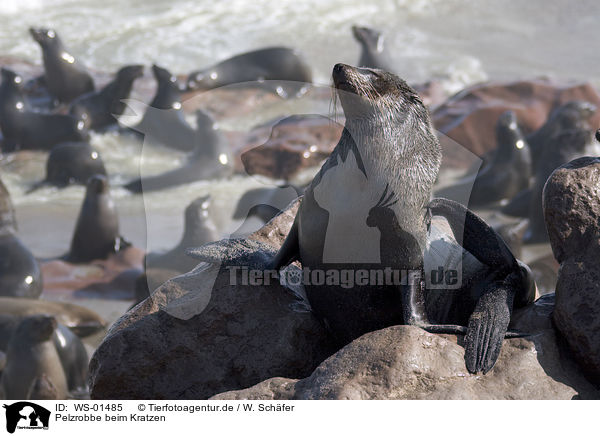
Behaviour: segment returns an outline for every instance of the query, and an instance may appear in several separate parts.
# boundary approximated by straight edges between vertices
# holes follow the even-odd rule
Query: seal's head
[[[1,70],[2,84],[9,84],[13,87],[18,88],[16,89],[21,89],[23,84],[23,80],[21,76],[9,69],[3,67]]]
[[[130,65],[121,68],[117,73],[117,77],[121,80],[132,81],[143,76],[144,70],[143,65]]]
[[[358,26],[354,25],[352,28],[353,35],[356,40],[363,45],[367,46],[379,52],[383,51],[383,45],[384,39],[380,32],[370,28],[366,27]]]
[[[152,67],[152,71],[155,78],[159,84],[160,84],[164,82],[176,83],[178,81],[177,80],[176,76],[172,74],[166,69],[154,64]]]
[[[555,133],[564,130],[580,128],[589,129],[588,119],[595,114],[597,107],[596,105],[587,101],[575,100],[566,103],[555,109],[550,116],[548,122],[553,124],[555,128]]]
[[[61,45],[61,41],[56,33],[53,29],[45,28],[30,28],[29,32],[35,41],[43,48],[57,47]]]
[[[367,119],[380,121],[375,123],[379,125],[387,119],[396,123],[400,121],[399,117],[404,118],[409,115],[414,115],[421,121],[429,124],[429,117],[420,97],[406,82],[392,73],[376,69],[354,67],[340,63],[335,65],[332,74],[333,80],[347,119]]]
[[[95,195],[104,194],[108,192],[109,187],[108,180],[105,176],[96,174],[87,181],[86,197],[89,195]]]
[[[208,217],[208,211],[210,207],[211,203],[211,195],[205,195],[198,198],[192,202],[186,207],[185,212],[185,227],[192,226],[199,224]]]
[[[23,341],[37,343],[49,340],[57,327],[57,320],[52,316],[39,314],[27,317],[20,322],[14,334],[14,338],[18,341]]]
[[[496,137],[499,149],[507,151],[507,155],[510,155],[515,150],[524,150],[529,147],[520,129],[518,124],[516,115],[514,111],[510,110],[509,111],[503,112],[498,119],[496,125]]]

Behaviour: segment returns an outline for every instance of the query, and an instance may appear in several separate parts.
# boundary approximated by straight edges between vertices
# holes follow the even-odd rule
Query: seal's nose
[[[334,66],[333,73],[335,75],[343,73],[348,67],[348,65],[341,63],[339,63]]]

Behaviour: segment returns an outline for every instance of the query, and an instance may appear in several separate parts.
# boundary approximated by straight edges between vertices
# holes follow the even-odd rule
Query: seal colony
[[[527,275],[496,232],[470,211],[450,200],[440,199],[429,202],[441,161],[441,150],[427,111],[416,92],[397,76],[384,71],[337,64],[333,70],[333,80],[346,117],[346,124],[339,143],[307,189],[289,234],[270,266],[279,269],[295,260],[311,270],[349,269],[354,270],[371,269],[375,266],[422,272],[427,262],[431,215],[440,215],[447,219],[453,233],[464,249],[479,260],[489,279],[474,283],[467,277],[460,292],[446,293],[446,306],[459,305],[465,309],[437,321],[458,325],[436,325],[430,322],[427,307],[429,298],[423,273],[416,275],[400,286],[360,285],[348,290],[334,286],[306,285],[306,293],[314,312],[340,343],[345,344],[367,332],[400,323],[416,325],[432,332],[464,332],[464,315],[468,314],[465,342],[465,362],[470,373],[488,372],[496,363],[514,304],[523,304],[532,298]],[[331,226],[332,217],[336,217],[335,226]],[[375,227],[382,232],[377,236]]]
[[[311,310],[327,331],[327,350],[332,336],[340,347],[370,331],[405,323],[433,333],[464,334],[465,367],[474,374],[492,370],[505,338],[523,334],[507,330],[514,309],[532,302],[536,289],[529,268],[517,259],[496,231],[469,209],[447,198],[431,198],[443,155],[428,112],[419,93],[389,71],[382,35],[371,28],[354,26],[353,35],[363,48],[358,68],[338,63],[333,70],[336,97],[344,109],[345,125],[338,144],[293,208],[300,206],[290,232],[279,214],[305,187],[258,188],[243,195],[232,216],[238,219],[256,218],[269,223],[249,236],[244,225],[235,234],[249,238],[214,242],[221,234],[208,212],[223,205],[218,188],[194,200],[185,211],[185,226],[180,242],[166,253],[147,253],[144,270],[120,251],[126,243],[120,235],[117,211],[109,193],[108,174],[96,148],[92,148],[87,129],[120,136],[125,129],[107,129],[123,119],[132,87],[143,71],[142,65],[123,66],[106,86],[95,91],[93,79],[51,29],[31,29],[31,33],[42,48],[45,76],[24,86],[22,76],[3,68],[0,90],[0,126],[3,131],[3,153],[24,149],[49,151],[45,179],[32,187],[87,184],[86,192],[65,262],[37,264],[35,256],[16,238],[14,208],[0,182],[0,245],[4,254],[0,275],[0,368],[6,369],[9,379],[0,382],[10,394],[35,398],[63,398],[69,392],[86,390],[87,354],[78,337],[92,334],[105,326],[101,319],[80,309],[34,299],[42,292],[42,274],[49,276],[43,291],[52,292],[52,273],[67,263],[91,263],[95,271],[120,261],[133,265],[105,286],[110,292],[122,282],[126,293],[137,282],[144,298],[162,282],[180,273],[189,279],[204,271],[197,259],[228,260],[249,268],[273,268],[280,272],[294,260],[311,271],[349,271],[355,275],[350,288],[339,283],[305,282],[305,290],[291,289],[295,299],[288,308],[304,314],[323,333]],[[152,71],[158,87],[139,125],[127,127],[144,135],[151,143],[185,154],[187,161],[179,168],[137,179],[120,186],[131,192],[154,191],[202,180],[227,178],[235,171],[233,151],[252,143],[251,134],[238,144],[235,132],[220,130],[218,121],[233,115],[227,109],[247,98],[248,107],[257,95],[266,102],[286,103],[266,93],[236,92],[244,86],[257,86],[285,97],[300,94],[312,77],[310,68],[293,49],[274,47],[240,54],[190,75],[184,86],[171,71],[154,64]],[[589,127],[584,121],[596,112],[594,104],[571,101],[552,113],[543,127],[527,137],[519,128],[515,112],[501,114],[496,126],[498,148],[477,176],[466,178],[453,188],[471,193],[471,206],[494,206],[520,192],[529,200],[530,231],[545,230],[539,202],[546,178],[557,165],[589,150]],[[327,153],[328,129],[323,140],[297,123],[301,117],[290,116],[276,125],[288,123],[306,146],[313,137],[319,138],[314,161],[303,168],[310,168]],[[282,167],[281,178],[291,180],[284,159],[308,159],[300,150],[287,150],[286,134],[268,162]],[[219,91],[224,101],[201,101],[201,109],[183,101],[184,91],[199,91],[235,85]],[[399,283],[357,280],[363,270],[404,272]],[[45,89],[48,107],[39,104],[28,85]],[[273,329],[276,339],[289,349],[290,340],[284,340],[280,329]],[[87,271],[88,265],[67,265],[63,271]],[[37,153],[22,153],[14,156],[17,166],[22,159]],[[433,279],[439,268],[446,274],[441,282]],[[30,352],[22,353],[18,344],[31,344]],[[193,106],[197,122],[187,121]],[[111,181],[123,184],[119,173]],[[287,235],[279,252],[274,248]],[[262,296],[258,304],[263,305],[270,296]],[[247,115],[245,106],[234,113]],[[303,369],[309,359],[301,355]],[[301,340],[315,341],[310,334]]]

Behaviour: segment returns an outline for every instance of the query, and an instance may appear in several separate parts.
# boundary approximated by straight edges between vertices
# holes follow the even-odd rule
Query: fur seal
[[[387,71],[392,71],[387,54],[384,50],[384,36],[378,31],[368,27],[358,26],[352,26],[352,31],[354,38],[358,41],[361,46],[361,53],[358,66],[364,67],[381,69]]]
[[[73,333],[69,328],[58,323],[52,338],[66,376],[69,392],[84,393],[87,389],[87,379],[89,358],[84,345],[80,338]]]
[[[196,267],[199,262],[185,254],[188,248],[197,247],[220,239],[220,235],[214,223],[209,215],[209,211],[211,203],[211,198],[209,194],[198,198],[191,202],[185,209],[184,222],[184,231],[180,242],[172,249],[164,253],[148,253],[145,259],[146,269],[156,268],[174,270],[182,273],[187,272]]]
[[[15,210],[11,199],[10,194],[7,189],[2,180],[0,178],[0,232],[7,230],[11,230],[16,231],[17,226],[16,223],[16,219]]]
[[[46,374],[42,374],[41,376],[35,378],[31,385],[26,398],[30,400],[60,400],[58,392],[56,388],[52,382]]]
[[[117,72],[116,76],[112,81],[99,91],[85,94],[75,99],[71,104],[69,109],[69,113],[76,118],[84,121],[86,128],[94,130],[100,130],[110,126],[117,124],[117,117],[122,115],[127,105],[121,100],[128,99],[135,80],[143,75],[143,65],[132,65],[123,67]]]
[[[87,136],[83,123],[68,115],[43,113],[30,111],[22,93],[22,77],[3,67],[1,71],[2,83],[0,87],[0,125],[4,138],[2,148],[5,153],[19,149],[34,149],[49,150],[54,146],[62,142],[86,140]]]
[[[0,232],[0,296],[7,297],[34,298],[38,298],[42,291],[42,274],[38,263],[34,256],[12,231],[13,230],[5,230]]]
[[[154,98],[147,108],[141,121],[136,125],[129,128],[139,135],[145,135],[146,139],[153,143],[156,143],[185,152],[191,152],[201,147],[202,139],[195,129],[186,121],[182,106],[181,93],[176,77],[166,69],[153,64],[152,70],[158,86]]]
[[[29,193],[45,185],[50,185],[62,188],[72,184],[80,184],[85,185],[90,178],[95,175],[101,175],[106,176],[107,174],[103,161],[98,152],[94,149],[86,142],[70,142],[57,145],[52,149],[48,156],[46,164],[46,175],[45,179],[35,184],[28,192]]]
[[[531,157],[528,145],[517,123],[516,114],[512,111],[507,111],[500,115],[496,125],[496,135],[498,146],[491,160],[478,174],[465,177],[457,183],[436,192],[436,196],[453,199],[458,201],[468,199],[470,206],[485,206],[514,196],[522,190],[528,188],[531,175]]]
[[[124,185],[126,189],[134,193],[149,192],[169,188],[202,180],[207,180],[230,176],[233,172],[233,161],[226,138],[209,115],[199,109],[196,113],[197,129],[194,134],[200,143],[184,165],[157,175],[139,178]]]
[[[585,129],[590,128],[587,121],[596,111],[597,107],[593,103],[579,100],[573,100],[559,106],[552,110],[545,123],[539,129],[527,136],[527,141],[531,148],[533,167],[533,173],[535,174],[538,165],[542,160],[543,149],[550,138],[566,130],[575,130],[583,128]]]
[[[69,53],[56,33],[53,29],[39,28],[30,28],[29,31],[34,40],[39,44],[41,48],[45,72],[44,79],[49,91],[56,99],[62,103],[68,103],[80,95],[94,91],[94,83],[92,77],[88,74],[83,66]]]
[[[187,90],[192,91],[204,91],[234,84],[251,82],[247,84],[271,90],[282,97],[292,97],[302,92],[306,85],[312,82],[312,74],[310,69],[297,51],[284,47],[271,47],[243,53],[222,61],[208,68],[190,73],[187,80]]]
[[[96,313],[91,310],[84,307],[70,303],[41,300],[27,300],[11,297],[0,297],[0,316],[9,316],[21,319],[31,315],[42,314],[52,315],[61,324],[67,327],[80,337],[86,337],[96,333],[105,329],[107,325],[106,321]],[[0,335],[0,349],[5,349],[7,343],[2,342],[2,338],[9,339],[4,335]]]
[[[539,183],[543,184],[554,167],[550,171],[549,167],[565,158],[560,157],[561,152],[557,147],[557,138],[564,132],[572,132],[565,135],[585,135],[582,131],[591,130],[588,120],[596,112],[596,106],[590,102],[574,100],[557,107],[551,112],[547,120],[538,130],[527,136],[527,141],[530,146],[532,161],[532,168],[531,173],[534,177],[534,185],[538,177],[542,178]],[[532,197],[533,185],[514,196],[509,203],[502,207],[501,212],[507,215],[518,217],[529,217],[531,204],[536,204],[536,210],[538,201],[541,196],[541,190],[539,194],[539,199],[536,191],[535,200]],[[578,156],[576,149],[582,145],[581,140],[572,145],[566,144],[565,156],[571,155]],[[596,144],[587,144],[585,153],[592,155],[598,155],[598,150]],[[547,144],[553,144],[549,153],[555,157],[544,156]],[[538,210],[536,220],[542,219],[538,222],[543,224],[543,218]],[[542,241],[547,239],[543,236],[538,240]],[[569,161],[567,160],[557,165],[558,166]],[[548,157],[551,162],[544,162]],[[546,230],[540,229],[542,235]],[[535,191],[540,190],[538,185]]]
[[[389,268],[410,273],[400,285],[384,285],[379,281],[344,288],[338,284],[305,283],[306,293],[314,313],[342,345],[369,331],[400,323],[416,325],[433,332],[465,333],[465,361],[468,370],[473,373],[489,371],[495,363],[507,330],[513,306],[530,300],[531,290],[529,276],[494,230],[464,206],[447,199],[429,200],[441,161],[441,148],[435,135],[429,115],[418,94],[396,75],[380,70],[357,68],[338,63],[333,70],[333,80],[346,117],[346,123],[340,141],[306,191],[292,227],[281,248],[268,267],[278,269],[296,260],[311,271],[358,271]],[[482,265],[477,276],[464,277],[460,292],[425,293],[427,266],[435,246],[427,240],[433,235],[432,214],[444,217],[462,248],[458,257],[463,257],[463,249]],[[442,244],[445,236],[433,242]]]
[[[7,399],[26,399],[30,389],[35,380],[45,374],[56,389],[58,398],[66,400],[68,392],[67,381],[58,353],[52,340],[52,336],[57,327],[57,322],[53,317],[45,315],[34,315],[21,321],[12,336],[7,349],[7,363],[2,375],[2,382]]]
[[[84,200],[80,211],[71,243],[70,251],[66,258],[69,262],[82,263],[98,259],[106,259],[109,254],[120,251],[125,245],[119,234],[119,225],[117,212],[114,202],[110,196],[108,180],[105,176],[95,175],[88,181]]]

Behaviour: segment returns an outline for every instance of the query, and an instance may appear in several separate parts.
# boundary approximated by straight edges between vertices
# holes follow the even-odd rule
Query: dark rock
[[[562,166],[553,172],[544,189],[543,198],[545,220],[554,256],[560,263],[556,288],[556,307],[553,318],[557,328],[565,339],[574,356],[590,379],[596,383],[600,383],[600,273],[598,269],[600,254],[600,158],[585,157],[577,159]]]
[[[168,281],[119,320],[112,328],[93,356],[90,365],[91,398],[98,399],[150,398],[155,399],[203,399],[223,391],[245,388],[271,377],[306,377],[332,350],[326,333],[298,295],[277,284],[266,287],[232,285],[229,271],[218,264],[212,265],[202,264],[190,272]],[[297,203],[251,236],[254,246],[268,246],[273,252],[280,246],[292,223],[297,207]],[[235,253],[230,242],[227,253]],[[240,248],[239,255],[249,254]]]

